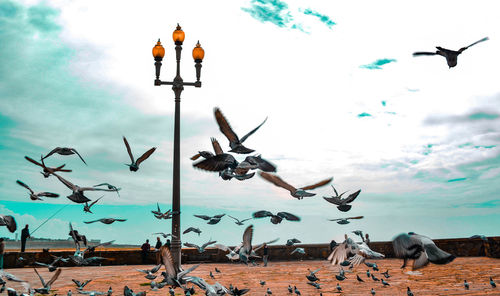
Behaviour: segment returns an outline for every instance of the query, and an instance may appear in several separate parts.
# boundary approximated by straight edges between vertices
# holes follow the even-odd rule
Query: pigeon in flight
[[[291,238],[293,239],[288,239],[286,243],[286,246],[292,246],[297,243],[301,243],[301,241],[295,238]]]
[[[346,234],[346,239],[334,249],[328,258],[332,265],[336,265],[345,262],[346,260],[355,267],[364,262],[366,258],[381,259],[385,257],[383,254],[374,251],[369,248],[366,243],[356,244],[350,237],[349,239]],[[367,275],[369,276],[369,271],[367,271]]]
[[[27,185],[21,181],[20,180],[16,180],[16,183],[30,191],[30,199],[34,201],[37,200],[39,200],[43,201],[44,200],[39,197],[46,197],[55,198],[59,197],[59,194],[48,192],[40,192],[36,193]]]
[[[57,172],[72,172],[72,170],[63,169],[64,166],[65,168],[65,164],[55,168],[46,167],[42,158],[41,163],[38,162],[27,156],[25,156],[25,159],[34,164],[43,168],[43,172],[40,173],[46,178],[48,178],[52,173]]]
[[[163,232],[159,232],[157,233],[153,233],[153,235],[162,235],[164,239],[165,238],[169,238],[167,237],[172,236],[173,238],[177,237],[169,233],[167,234]]]
[[[325,197],[326,196],[322,197],[327,201],[333,204],[337,205],[337,207],[340,211],[345,212],[349,211],[350,210],[352,206],[348,204],[355,200],[361,191],[362,190],[359,190],[351,194],[347,197],[343,199],[342,200],[342,195],[346,193],[347,192],[343,192],[343,193],[339,195],[333,185],[332,184],[333,191],[334,189],[335,196]]]
[[[228,122],[218,107],[215,107],[214,112],[215,118],[219,126],[220,131],[224,134],[229,141],[229,145],[231,149],[230,152],[241,154],[246,154],[256,151],[248,148],[243,146],[243,142],[250,136],[258,130],[267,120],[267,118],[258,126],[244,136],[240,140],[237,135],[232,129]]]
[[[205,248],[212,244],[214,244],[218,241],[213,241],[209,240],[208,242],[204,243],[201,247],[195,244],[189,243],[184,243],[184,246],[193,248],[197,249],[199,253],[203,253],[205,250]]]
[[[88,202],[85,202],[84,208],[84,212],[93,213],[90,209],[90,208],[102,198],[105,196],[102,196],[100,197],[94,201],[89,205]]]
[[[93,280],[87,280],[83,282],[77,281],[79,280],[72,279],[72,281],[76,284],[77,288],[77,290],[82,290],[88,283],[92,281]]]
[[[241,220],[238,219],[229,215],[227,215],[231,218],[235,220],[235,224],[240,225],[240,226],[245,224],[242,222],[248,221],[246,220],[250,220],[253,218],[249,218]]]
[[[35,288],[34,291],[40,294],[49,294],[50,292],[51,285],[56,281],[60,274],[62,270],[61,269],[57,269],[57,270],[50,280],[47,282],[44,281],[44,280],[35,268],[34,269],[35,273],[37,274],[42,284],[43,288]]]
[[[447,49],[437,46],[437,51],[435,52],[417,52],[413,53],[413,56],[430,55],[439,55],[445,57],[447,61],[449,68],[454,67],[457,65],[457,61],[458,55],[460,55],[463,51],[476,44],[482,42],[489,40],[489,39],[490,38],[486,37],[473,43],[465,47],[460,48],[458,51],[451,50]]]
[[[131,151],[131,149],[127,140],[124,136],[123,139],[128,153],[131,160],[131,165],[127,164],[125,165],[129,166],[130,171],[136,172],[139,168],[139,165],[149,157],[150,157],[152,153],[156,150],[156,146],[152,148],[147,151],[135,161]]]
[[[0,215],[0,226],[6,226],[8,230],[12,233],[14,233],[17,229],[17,224],[14,217],[10,215]]]
[[[103,183],[95,185],[92,187],[107,186],[107,188],[111,190],[116,191],[116,194],[117,192],[118,196],[120,196],[119,194],[119,190],[121,190],[121,188],[117,188],[117,187],[108,183]]]
[[[271,220],[270,220],[273,224],[277,224],[281,223],[283,219],[285,219],[291,221],[301,221],[300,217],[299,217],[287,212],[279,212],[275,215],[270,212],[265,210],[260,210],[262,211],[257,211],[252,214],[253,218],[258,218],[271,217]]]
[[[209,224],[213,225],[219,223],[222,217],[226,215],[225,214],[222,214],[213,216],[199,215],[194,215],[195,217],[203,219],[208,221],[207,224]]]
[[[248,265],[248,260],[252,253],[252,243],[251,245],[253,234],[253,225],[249,225],[245,230],[243,234],[243,241],[242,245],[239,250],[239,257],[240,261],[241,261]]]
[[[126,221],[128,219],[124,219],[106,218],[101,218],[101,219],[90,221],[84,221],[84,223],[88,224],[96,222],[100,222],[104,224],[111,224],[115,222],[115,221],[122,222]]]
[[[326,179],[315,184],[302,187],[298,189],[289,184],[282,180],[279,176],[260,171],[262,172],[259,173],[261,177],[279,187],[281,187],[290,191],[291,196],[300,200],[304,197],[308,197],[316,195],[315,193],[312,193],[305,191],[308,190],[314,189],[318,187],[323,186],[331,182],[333,178]]]
[[[51,173],[55,176],[67,187],[74,192],[70,195],[66,197],[76,203],[85,203],[90,201],[92,201],[85,196],[84,195],[84,191],[115,191],[113,190],[105,189],[90,187],[80,187],[68,181],[57,174],[53,173]]]
[[[186,234],[190,232],[194,232],[198,234],[200,237],[200,235],[202,231],[198,228],[190,227],[186,229],[183,233],[184,234]]]
[[[306,253],[304,248],[301,248],[299,247],[295,249],[289,254],[291,255],[295,253],[297,253],[303,255]]]
[[[215,155],[208,151],[200,152],[199,153],[204,159],[193,164],[193,167],[204,170],[209,171],[215,172],[216,171],[221,172],[227,169],[235,169],[238,165],[238,161],[230,154],[224,153],[219,143],[216,139],[212,137],[211,140],[212,146],[215,152]],[[197,159],[196,155],[190,159]]]
[[[192,277],[187,277],[186,275],[195,269],[200,265],[198,264],[193,266],[188,269],[184,270],[179,270],[175,267],[171,253],[168,247],[163,246],[160,250],[161,254],[162,263],[165,267],[166,272],[162,273],[165,279],[161,282],[165,282],[169,285],[175,287],[181,287],[186,284],[186,282]]]
[[[135,269],[138,271],[146,274],[145,277],[147,279],[152,280],[156,279],[157,276],[153,274],[155,274],[161,268],[162,264],[158,264],[158,265],[151,269],[144,270],[142,269]]]
[[[41,158],[43,159],[47,158],[54,154],[55,153],[62,155],[70,155],[77,154],[82,161],[87,165],[87,164],[80,154],[78,153],[76,149],[67,147],[56,147],[46,155],[43,157]]]
[[[408,234],[404,233],[397,236],[392,240],[394,252],[397,257],[404,259],[404,262],[402,268],[406,267],[408,259],[414,259],[413,268],[414,270],[425,266],[430,262],[437,264],[446,264],[454,260],[456,257],[438,248],[435,244],[429,237],[410,232]]]
[[[357,216],[355,217],[342,218],[330,219],[327,220],[331,221],[336,221],[337,223],[342,225],[349,224],[351,219],[361,219],[365,217],[363,216]]]

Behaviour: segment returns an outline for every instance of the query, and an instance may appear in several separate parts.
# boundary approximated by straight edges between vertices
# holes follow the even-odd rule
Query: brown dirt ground
[[[303,295],[319,295],[321,291],[325,295],[370,295],[370,289],[374,288],[377,295],[406,295],[406,286],[410,287],[415,295],[500,295],[500,287],[494,288],[490,287],[489,280],[490,275],[500,285],[500,260],[486,257],[456,258],[452,263],[445,265],[431,265],[419,270],[420,275],[412,275],[406,274],[411,269],[401,270],[402,260],[393,259],[373,260],[380,268],[379,272],[371,271],[377,278],[382,278],[381,272],[388,270],[391,277],[386,280],[390,283],[390,287],[385,287],[380,283],[367,278],[366,273],[367,267],[363,264],[354,269],[353,273],[346,272],[347,279],[340,282],[343,292],[339,294],[335,288],[338,281],[334,276],[338,269],[332,266],[326,261],[308,261],[270,262],[267,267],[263,267],[261,263],[256,267],[239,264],[202,264],[191,274],[204,278],[210,285],[217,281],[227,286],[231,283],[239,288],[251,288],[250,292],[245,295],[266,295],[266,288],[270,288],[274,295],[288,295],[287,285],[296,285]],[[106,291],[110,285],[113,289],[115,295],[123,295],[123,288],[126,284],[136,292],[147,291],[147,295],[168,295],[168,288],[164,288],[158,291],[151,291],[149,287],[143,285],[150,282],[135,268],[152,268],[152,266],[135,265],[127,266],[79,267],[62,268],[61,276],[53,285],[53,292],[63,296],[70,288],[74,295],[78,295],[72,282],[72,278],[82,281],[89,279],[94,280],[86,286],[86,290]],[[40,287],[40,283],[32,268],[5,270],[25,280],[35,287]],[[305,276],[309,269],[313,270],[322,267],[317,275],[323,285],[320,290],[308,285]],[[44,268],[38,268],[40,273],[47,281],[52,274]],[[10,282],[8,286],[22,291],[21,285]],[[463,285],[464,278],[470,283],[470,290],[466,291]],[[359,283],[356,279],[356,273],[366,282]],[[210,270],[215,275],[215,281],[209,277]],[[266,285],[261,287],[259,281],[265,279]],[[201,290],[196,287],[197,295],[204,295]],[[176,289],[176,295],[184,295],[180,289]],[[214,272],[216,266],[222,273]]]

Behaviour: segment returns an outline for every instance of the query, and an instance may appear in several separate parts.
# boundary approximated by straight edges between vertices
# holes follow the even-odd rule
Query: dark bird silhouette
[[[289,221],[301,221],[300,217],[299,217],[287,212],[279,212],[275,215],[270,212],[265,210],[260,210],[262,211],[257,211],[252,214],[253,218],[258,218],[271,217],[271,220],[270,220],[273,224],[277,224],[281,223],[283,219],[285,219]]]
[[[373,287],[370,292],[372,296],[373,295],[376,295],[376,293]]]
[[[68,188],[74,192],[70,195],[66,197],[76,203],[85,203],[90,201],[92,201],[85,196],[84,195],[84,191],[115,191],[113,190],[96,188],[92,187],[79,187],[79,186],[72,183],[58,175],[59,174],[51,173],[55,176]]]
[[[162,265],[163,264],[159,264],[157,265],[151,269],[135,269],[138,271],[146,274],[145,277],[147,279],[152,280],[156,279],[157,275],[156,277],[155,273],[158,272]]]
[[[199,215],[194,215],[195,217],[200,218],[204,220],[208,221],[207,224],[211,224],[211,225],[219,223],[222,217],[226,215],[224,214],[220,214],[218,215],[213,216]]]
[[[186,229],[183,233],[184,234],[186,234],[190,232],[194,232],[198,234],[200,237],[201,231],[199,228],[190,227]]]
[[[407,296],[414,296],[413,292],[411,291],[410,287],[407,287]]]
[[[341,292],[342,290],[342,289],[339,283],[338,282],[336,287],[337,291]]]
[[[240,140],[237,135],[232,129],[228,122],[218,107],[214,108],[214,115],[220,130],[226,137],[229,141],[229,145],[231,149],[230,152],[242,154],[246,154],[256,151],[243,146],[243,142],[250,136],[254,133],[266,122],[267,118],[258,126],[244,136]]]
[[[204,252],[206,247],[208,247],[208,246],[216,243],[218,241],[213,241],[209,240],[209,241],[205,243],[201,246],[195,245],[197,244],[187,243],[187,242],[183,244],[187,247],[189,247],[197,249],[199,253],[203,253]]]
[[[40,192],[36,193],[27,185],[21,181],[17,179],[16,183],[25,188],[29,190],[30,194],[30,199],[34,201],[36,200],[40,200],[42,201],[44,200],[39,197],[46,197],[55,198],[59,197],[59,194],[48,192]]]
[[[377,276],[376,278],[374,274],[371,274],[371,278],[375,281],[379,281],[381,280],[377,278]]]
[[[476,44],[490,39],[486,37],[473,43],[465,47],[460,48],[458,51],[451,50],[447,49],[437,46],[437,51],[435,52],[417,52],[413,53],[413,56],[430,55],[439,55],[445,57],[447,61],[449,68],[454,67],[457,65],[457,61],[458,55],[460,55],[463,51]]]
[[[365,281],[358,276],[360,275],[357,275],[357,279],[359,282],[363,282]]]
[[[356,219],[361,219],[365,217],[363,216],[358,216],[354,217],[342,218],[333,219],[329,219],[329,221],[335,221],[339,224],[344,225],[344,224],[348,224],[351,223],[347,220]]]
[[[35,268],[34,269],[35,273],[37,274],[42,284],[43,288],[35,288],[34,291],[40,294],[49,294],[50,292],[51,285],[56,281],[60,274],[62,270],[61,269],[57,269],[57,270],[50,280],[47,282],[44,281],[44,280]]]
[[[229,215],[227,215],[231,218],[235,220],[235,224],[236,224],[241,226],[245,224],[243,222],[247,221],[252,219],[253,218],[249,218],[241,220],[238,219]]]
[[[77,290],[82,290],[88,283],[92,281],[93,280],[87,280],[84,282],[83,283],[77,280],[73,279],[72,280],[77,286]]]
[[[432,240],[428,237],[411,232],[407,234],[403,233],[395,237],[392,242],[396,257],[404,259],[404,262],[402,268],[406,267],[408,259],[414,259],[413,269],[417,269],[425,266],[430,262],[437,264],[446,264],[454,260],[456,257],[438,248]]]
[[[383,286],[387,286],[391,285],[382,278],[381,281],[383,285]]]
[[[385,278],[390,278],[391,276],[390,277],[389,272],[390,271],[386,270],[387,271],[380,274],[384,275]]]
[[[102,183],[100,184],[95,185],[92,187],[106,186],[108,189],[116,191],[116,194],[117,192],[118,196],[120,196],[119,194],[119,190],[121,190],[121,188],[117,188],[117,187],[108,183]]]
[[[193,164],[193,167],[204,170],[209,171],[216,172],[221,172],[227,169],[234,170],[239,164],[234,157],[230,154],[224,153],[219,143],[216,139],[212,137],[211,140],[212,145],[215,155],[208,151],[200,151],[199,153],[204,159]],[[190,159],[197,159],[196,155]]]
[[[111,224],[117,221],[119,222],[123,222],[127,220],[128,219],[124,219],[106,218],[101,218],[101,219],[90,221],[84,221],[84,223],[88,224],[96,222],[100,222],[104,224]]]
[[[334,191],[335,195],[336,196],[324,197],[326,196],[322,197],[327,201],[333,204],[337,205],[337,207],[340,211],[345,212],[349,211],[350,210],[352,206],[348,204],[355,200],[361,191],[362,190],[359,190],[351,194],[346,198],[342,199],[342,195],[346,193],[347,192],[344,192],[339,195],[333,185],[331,185]]]
[[[291,238],[293,239],[288,239],[286,243],[286,246],[292,246],[297,243],[301,243],[301,241],[295,238]]]
[[[14,217],[10,215],[0,215],[0,226],[6,226],[8,230],[12,233],[14,233],[17,229],[17,224]]]
[[[62,155],[70,155],[77,154],[82,161],[87,165],[85,161],[82,157],[77,151],[76,149],[67,147],[57,147],[55,148],[42,158],[43,159],[49,157],[55,153]]]
[[[90,208],[102,198],[105,196],[102,196],[100,197],[94,201],[89,205],[88,202],[85,202],[84,208],[84,212],[93,213],[90,209]]]
[[[315,184],[306,186],[300,188],[296,188],[282,180],[279,176],[271,174],[264,172],[259,172],[260,176],[276,186],[281,187],[289,191],[292,197],[299,199],[303,199],[303,197],[308,197],[316,195],[315,193],[310,193],[305,190],[311,190],[325,185],[331,182],[333,178],[326,179]]]
[[[127,140],[124,136],[123,140],[127,149],[127,151],[131,160],[131,165],[127,164],[125,165],[129,166],[130,171],[134,171],[134,172],[138,170],[141,163],[151,156],[151,154],[156,150],[156,146],[152,148],[147,151],[135,161],[131,151],[131,149]]]
[[[45,166],[43,159],[42,158],[41,163],[38,162],[27,156],[25,156],[25,159],[34,164],[43,168],[43,172],[40,173],[46,178],[48,178],[52,173],[57,172],[72,172],[72,170],[64,169],[62,168],[65,167],[65,164],[62,165],[58,167],[53,168]]]

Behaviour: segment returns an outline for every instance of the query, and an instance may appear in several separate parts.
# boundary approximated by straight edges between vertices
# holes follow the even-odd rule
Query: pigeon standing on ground
[[[487,37],[485,37],[465,47],[460,48],[458,51],[451,50],[447,49],[437,46],[437,51],[435,52],[417,52],[413,53],[413,56],[430,55],[439,55],[445,57],[447,61],[449,68],[454,67],[457,65],[457,61],[458,55],[459,55],[465,50],[474,45],[478,43],[483,42],[490,39]]]
[[[128,154],[131,160],[131,165],[127,164],[125,165],[129,166],[130,171],[136,172],[139,168],[139,165],[144,161],[151,156],[151,154],[156,150],[156,146],[152,148],[147,151],[135,161],[131,151],[131,149],[127,140],[124,136],[123,140],[125,144]]]
[[[407,296],[414,296],[413,292],[411,291],[410,287],[407,287]]]

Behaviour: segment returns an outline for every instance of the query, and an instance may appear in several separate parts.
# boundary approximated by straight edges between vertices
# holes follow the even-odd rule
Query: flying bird
[[[439,55],[445,57],[449,68],[454,67],[457,65],[457,59],[460,54],[467,49],[472,46],[478,43],[483,42],[490,39],[487,37],[485,37],[465,47],[460,48],[458,51],[451,50],[447,49],[437,46],[437,51],[435,52],[417,52],[413,53],[413,56],[430,55]]]
[[[355,267],[364,262],[366,258],[381,259],[385,257],[383,254],[374,251],[369,248],[366,243],[356,244],[350,237],[349,239],[346,234],[346,239],[334,249],[328,258],[332,265],[336,265],[345,262],[346,260]],[[367,271],[367,275],[369,276],[369,271]]]
[[[331,182],[333,178],[326,179],[315,184],[302,187],[298,189],[289,184],[282,180],[279,176],[260,171],[262,172],[259,173],[261,177],[279,187],[289,190],[292,197],[299,199],[303,199],[303,197],[308,197],[316,195],[315,193],[310,193],[305,190],[311,190],[325,185]]]
[[[95,185],[93,187],[105,186],[109,189],[115,191],[119,195],[117,196],[121,196],[119,194],[119,190],[121,190],[121,188],[117,188],[117,187],[108,183],[103,183]]]
[[[301,243],[301,241],[295,238],[291,238],[293,239],[288,239],[286,243],[286,246],[292,246],[297,243]]]
[[[166,271],[162,273],[165,279],[161,282],[165,282],[172,286],[177,287],[181,287],[186,284],[186,283],[191,277],[187,277],[186,275],[195,269],[200,265],[198,264],[193,266],[188,269],[184,270],[180,270],[175,267],[173,259],[170,251],[168,247],[163,246],[160,250],[161,254],[161,259]]]
[[[157,233],[153,233],[153,235],[162,235],[164,239],[165,238],[169,238],[167,237],[171,236],[174,238],[175,238],[177,237],[169,233],[167,234],[163,232],[159,232]]]
[[[17,224],[14,217],[10,215],[1,215],[0,213],[0,226],[6,226],[8,230],[12,233],[14,233],[17,229]]]
[[[408,259],[414,259],[413,268],[414,270],[425,266],[430,262],[437,264],[446,264],[452,261],[457,257],[440,249],[436,245],[429,237],[410,232],[407,234],[403,233],[396,236],[392,241],[395,254],[398,258],[405,259],[402,268],[406,267]]]
[[[262,211],[257,211],[252,214],[253,218],[258,218],[271,217],[270,221],[274,224],[278,224],[282,222],[283,218],[289,221],[299,221],[302,219],[301,218],[290,213],[286,212],[279,212],[275,215],[270,212],[265,210],[260,210]]]
[[[199,215],[194,215],[195,217],[203,219],[208,221],[207,224],[211,224],[211,225],[219,223],[222,217],[226,215],[224,214],[221,214],[213,216]]]
[[[346,193],[347,192],[343,192],[343,193],[339,195],[333,185],[331,185],[334,191],[335,195],[336,196],[324,197],[326,196],[322,197],[327,201],[333,204],[337,205],[337,207],[340,211],[345,212],[349,211],[350,210],[352,206],[348,204],[355,200],[361,191],[362,190],[359,190],[351,194],[347,197],[343,199],[342,200],[342,195]]]
[[[303,255],[306,253],[304,248],[301,248],[299,247],[295,249],[289,254],[291,255],[295,253],[297,253]]]
[[[201,247],[195,244],[189,243],[184,243],[184,246],[193,248],[197,249],[199,253],[203,253],[205,250],[205,248],[212,244],[214,244],[218,241],[213,241],[209,240],[208,242],[204,243]]]
[[[241,261],[248,265],[248,260],[252,253],[252,243],[251,245],[253,234],[253,225],[249,225],[245,230],[243,234],[243,240],[242,245],[239,250],[239,257],[240,261]]]
[[[70,195],[66,197],[76,203],[85,203],[90,201],[92,201],[85,196],[84,195],[84,191],[115,191],[113,190],[105,189],[90,187],[80,187],[68,181],[57,174],[53,173],[51,173],[55,176],[68,188],[74,192]]]
[[[90,221],[84,221],[84,223],[88,224],[96,222],[100,222],[104,224],[111,224],[115,222],[115,221],[122,222],[126,221],[128,219],[124,219],[106,218],[101,218],[101,219]]]
[[[77,154],[82,161],[87,165],[87,164],[80,154],[78,153],[76,149],[67,147],[56,147],[46,155],[43,157],[41,158],[44,159],[48,157],[49,157],[55,153],[62,155],[70,155]]]
[[[130,171],[136,172],[139,168],[139,165],[149,157],[150,157],[152,153],[156,150],[156,146],[152,148],[147,151],[135,161],[131,151],[131,149],[127,140],[124,136],[123,139],[128,153],[131,160],[131,165],[127,164],[125,165],[129,166]]]
[[[230,152],[241,154],[246,154],[256,151],[243,146],[243,142],[250,136],[258,130],[267,120],[267,118],[258,126],[244,136],[240,140],[237,135],[232,129],[228,122],[218,107],[214,108],[214,115],[220,130],[226,137],[229,141],[229,145],[231,149]]]
[[[186,234],[190,232],[194,232],[198,234],[200,237],[200,235],[202,231],[198,228],[190,227],[186,229],[183,233],[184,234]]]
[[[215,155],[207,151],[199,153],[204,159],[193,164],[193,167],[204,170],[209,171],[216,172],[221,172],[227,169],[235,169],[239,164],[237,160],[230,154],[224,153],[219,143],[216,139],[212,137],[211,140],[212,146],[215,152]],[[197,159],[196,155],[191,158]]]
[[[342,225],[349,224],[351,219],[361,219],[365,217],[363,216],[357,216],[355,217],[342,218],[330,219],[327,220],[331,221],[336,221],[337,223]]]
[[[39,197],[46,197],[55,198],[59,197],[59,194],[48,192],[40,192],[36,193],[27,185],[21,181],[20,180],[16,180],[16,183],[30,191],[30,199],[34,201],[37,200],[39,200],[43,201],[44,200]]]
[[[87,280],[83,282],[77,281],[79,280],[72,279],[72,281],[76,284],[77,288],[77,290],[82,290],[88,283],[92,281],[93,280]]]
[[[138,271],[146,274],[145,277],[147,279],[152,280],[156,279],[157,276],[153,274],[155,274],[161,268],[162,264],[158,264],[158,265],[151,269],[135,269]]]
[[[103,196],[100,197],[94,201],[89,205],[88,202],[85,202],[84,208],[84,212],[93,213],[90,209],[93,205],[99,201],[102,197],[105,197]]]
[[[46,178],[48,178],[52,173],[57,172],[72,172],[72,170],[63,169],[64,166],[65,168],[65,164],[55,168],[46,167],[42,158],[40,163],[27,156],[25,156],[25,159],[34,164],[43,168],[43,172],[40,173]]]
[[[231,218],[235,220],[235,224],[240,225],[240,226],[245,224],[242,222],[248,221],[246,220],[250,220],[253,218],[249,218],[241,220],[238,219],[229,215],[227,215]]]
[[[34,291],[40,294],[49,294],[50,292],[51,285],[56,281],[60,274],[62,270],[61,269],[57,269],[57,270],[50,280],[47,282],[44,281],[44,280],[35,268],[34,269],[35,273],[37,274],[42,284],[43,288],[35,288]]]

